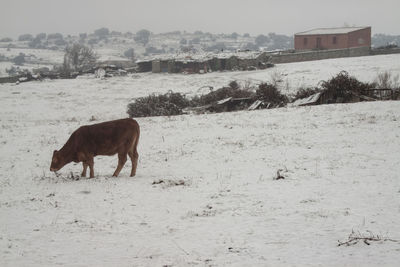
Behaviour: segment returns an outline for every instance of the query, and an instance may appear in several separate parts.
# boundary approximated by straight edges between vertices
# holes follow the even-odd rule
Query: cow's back
[[[137,122],[132,119],[120,119],[91,125],[83,126],[78,129],[76,134],[77,142],[83,151],[89,153],[93,154],[93,156],[100,155],[113,155],[122,149],[134,143],[139,137],[140,130]]]

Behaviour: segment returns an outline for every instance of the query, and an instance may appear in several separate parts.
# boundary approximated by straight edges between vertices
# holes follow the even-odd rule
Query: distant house
[[[371,27],[344,27],[340,28],[321,28],[308,31],[302,32],[295,34],[295,50],[311,50],[334,49],[342,49],[360,47],[371,47]]]
[[[138,61],[136,62],[138,66],[138,72],[151,72],[152,70],[152,61],[150,60],[145,60],[143,61]]]
[[[245,51],[247,52],[225,53],[227,52],[219,53],[202,53],[196,54],[182,53],[174,55],[158,55],[155,57],[148,58],[137,62],[139,72],[167,73],[206,73],[210,71],[241,70],[250,70],[270,68],[274,66],[271,62],[271,57],[267,52],[251,51]]]

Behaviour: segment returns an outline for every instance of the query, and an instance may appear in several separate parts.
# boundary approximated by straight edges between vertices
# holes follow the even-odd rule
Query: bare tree
[[[133,62],[135,58],[135,56],[134,49],[132,48],[130,48],[124,52],[124,56],[132,60]]]
[[[65,70],[81,71],[87,68],[89,68],[93,66],[96,62],[98,57],[96,53],[90,48],[84,45],[75,43],[71,46],[66,46],[66,51],[64,57],[64,62],[63,66]]]
[[[151,34],[151,32],[145,29],[138,31],[135,36],[134,39],[137,43],[140,43],[144,45],[145,47],[148,42],[149,42],[149,38]]]
[[[392,75],[392,73],[388,71],[386,71],[384,72],[378,73],[377,77],[375,80],[375,82],[378,88],[385,89],[395,89],[400,87],[399,79],[399,74],[395,75]]]

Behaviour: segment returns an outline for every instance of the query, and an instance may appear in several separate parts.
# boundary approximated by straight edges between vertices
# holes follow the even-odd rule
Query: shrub
[[[164,116],[179,115],[183,113],[182,110],[189,106],[189,100],[183,95],[179,93],[175,93],[171,92],[161,95],[155,95],[153,94],[146,97],[137,98],[133,103],[128,104],[128,108],[127,112],[131,118],[134,117],[159,116]]]
[[[56,39],[54,42],[54,44],[58,46],[62,46],[67,45],[67,42],[63,39]]]
[[[184,38],[183,38],[178,42],[182,45],[186,45],[187,44],[187,40]]]
[[[360,95],[364,89],[368,89],[373,87],[371,84],[365,83],[359,81],[355,78],[350,76],[346,71],[342,71],[334,77],[327,81],[323,81],[320,87],[328,93],[328,94],[332,95],[333,99],[342,98],[343,102],[351,102],[355,95]]]
[[[20,35],[18,38],[18,41],[31,41],[33,40],[33,36],[30,34],[22,34],[24,35]]]
[[[37,38],[35,38],[31,41],[28,43],[28,46],[31,48],[40,48],[42,46],[41,43],[41,39],[40,39],[36,37]]]
[[[375,80],[375,85],[377,88],[384,89],[397,89],[400,87],[399,78],[400,77],[399,74],[393,76],[391,72],[386,71],[384,72],[378,73],[378,74]]]
[[[232,81],[229,83],[229,87],[235,90],[240,88],[240,86],[236,80],[233,81]]]
[[[242,87],[235,81],[231,81],[228,86],[221,88],[204,95],[193,97],[195,98],[189,99],[179,93],[174,93],[171,91],[166,94],[160,95],[155,95],[153,94],[146,97],[137,98],[134,102],[129,104],[127,112],[130,117],[162,116],[179,115],[183,113],[183,109],[189,107],[196,108],[194,107],[201,108],[198,110],[207,110],[213,112],[218,112],[240,110],[246,109],[252,103],[257,99],[272,103],[276,106],[279,106],[288,102],[288,98],[280,93],[276,86],[267,83],[261,84],[255,93],[253,88],[249,83]],[[215,105],[219,101],[230,97],[237,99],[233,104],[221,105]]]
[[[14,41],[10,38],[7,37],[0,39],[0,42],[10,42]]]
[[[19,67],[15,68],[14,66],[10,66],[12,67],[9,69],[6,68],[6,72],[9,76],[13,76],[18,74],[19,70]]]
[[[278,105],[287,103],[288,99],[286,95],[281,94],[276,85],[274,85],[266,83],[262,83],[256,91],[256,93],[257,99],[274,104],[278,104]]]
[[[47,38],[48,40],[55,39],[63,39],[63,35],[60,33],[51,33],[53,34],[48,34]]]
[[[127,58],[132,59],[130,60],[134,60],[134,54],[135,56],[134,51],[134,49],[132,48],[130,48],[124,52],[124,56]]]
[[[94,45],[98,43],[100,41],[96,38],[92,38],[88,40],[88,45]]]
[[[261,46],[269,42],[270,40],[271,39],[267,36],[263,35],[258,35],[255,39],[255,44],[259,46]]]
[[[189,44],[199,44],[200,42],[200,38],[198,37],[196,37],[190,41],[189,40]]]
[[[231,38],[236,40],[239,36],[239,34],[235,32],[234,32],[230,35],[230,39]]]
[[[161,54],[166,52],[162,49],[159,49],[155,47],[151,46],[150,47],[146,47],[145,52],[147,54]]]
[[[36,35],[36,39],[41,40],[42,40],[46,39],[46,35],[47,37],[46,33],[40,33]]]
[[[23,65],[25,62],[25,55],[24,53],[20,53],[20,54],[12,59],[12,62],[17,65]]]
[[[104,37],[109,35],[109,29],[107,28],[103,28],[105,27],[98,29],[94,31],[94,35],[100,37]]]

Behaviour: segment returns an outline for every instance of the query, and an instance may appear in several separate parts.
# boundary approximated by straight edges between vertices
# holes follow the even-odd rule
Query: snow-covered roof
[[[294,34],[297,35],[310,35],[329,34],[346,34],[351,32],[360,30],[365,29],[370,27],[342,27],[340,28],[320,28],[307,31]]]
[[[321,92],[317,93],[305,98],[299,99],[294,102],[293,101],[293,106],[301,106],[313,104],[317,102],[321,95]]]
[[[188,61],[205,61],[209,60],[213,58],[226,59],[234,56],[241,59],[254,59],[264,52],[258,51],[245,51],[241,52],[221,52],[217,53],[213,52],[208,52],[186,53],[168,54],[156,55],[148,57],[142,58],[136,62],[141,62],[157,60],[165,60]]]

